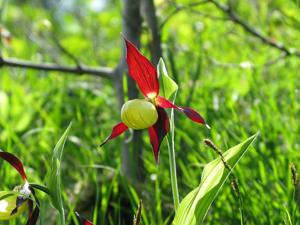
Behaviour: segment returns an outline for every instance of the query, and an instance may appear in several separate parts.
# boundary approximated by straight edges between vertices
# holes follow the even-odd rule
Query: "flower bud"
[[[26,200],[18,207],[16,212],[12,212],[15,210],[16,210],[16,204],[18,196],[16,195],[15,194],[8,197],[5,197],[3,200],[2,198],[7,195],[11,194],[11,192],[4,191],[0,191],[0,220],[9,220],[16,217],[26,210],[28,207],[28,203],[27,205],[28,200]]]
[[[148,128],[155,124],[158,118],[158,114],[155,105],[150,102],[146,100],[140,99],[136,99],[128,101],[124,104],[121,110],[121,118],[123,123],[130,128],[135,129],[143,129]]]

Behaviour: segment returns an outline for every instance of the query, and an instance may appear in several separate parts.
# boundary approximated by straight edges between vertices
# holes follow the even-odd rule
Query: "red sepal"
[[[93,223],[79,215],[79,213],[77,212],[75,212],[76,217],[77,217],[80,222],[80,225],[95,225]]]
[[[39,215],[39,207],[37,206],[35,206],[34,210],[33,207],[33,201],[31,200],[29,200],[28,205],[29,203],[29,208],[31,208],[30,212],[29,213],[28,219],[26,223],[26,225],[36,225]]]
[[[160,107],[157,107],[158,117],[158,119],[156,123],[151,127],[148,130],[153,151],[156,162],[158,162],[159,151],[161,143],[164,138],[168,132],[169,128],[168,116],[164,109]]]
[[[28,201],[29,209],[30,209],[27,222],[26,221],[26,225],[36,225],[39,215],[40,210],[39,209],[39,201],[37,197],[33,188],[31,187],[29,187],[32,194],[34,198],[35,202],[36,205],[34,209],[33,208],[33,204],[34,206],[33,200],[29,199]]]
[[[134,79],[142,93],[143,93],[145,97],[149,97],[152,98],[157,96],[159,92],[159,83],[156,69],[146,57],[142,55],[136,47],[129,41],[125,38],[124,37],[127,51],[126,58],[129,72],[130,76]]]
[[[100,147],[104,145],[105,143],[114,138],[120,135],[128,129],[128,128],[125,124],[121,122],[121,123],[118,124],[114,126],[111,133],[100,146]]]
[[[28,180],[27,179],[27,177],[25,173],[23,164],[22,163],[17,157],[10,153],[2,151],[1,149],[0,152],[0,157],[5,160],[13,166],[18,172],[21,176],[24,181]]]
[[[199,113],[192,109],[188,107],[182,107],[174,105],[173,103],[166,99],[160,96],[159,95],[156,99],[156,103],[163,108],[173,108],[180,111],[184,113],[188,118],[197,123],[204,124],[206,125],[206,123],[202,116]]]

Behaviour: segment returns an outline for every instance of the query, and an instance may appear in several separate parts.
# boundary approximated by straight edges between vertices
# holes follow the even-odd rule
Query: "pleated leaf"
[[[172,96],[177,92],[178,88],[178,86],[174,80],[170,77],[169,77],[166,69],[165,64],[162,58],[161,57],[158,63],[157,68],[158,73],[159,81],[160,86],[159,95],[162,96],[167,99],[171,99]]]
[[[205,166],[203,171],[201,181],[199,186],[188,194],[182,201],[179,206],[174,220],[172,225],[197,225],[202,224],[204,220],[209,208],[216,197],[218,193],[229,176],[231,172],[224,165],[220,158],[217,158],[209,163]],[[233,147],[226,151],[223,155],[228,164],[234,169],[235,166],[256,138],[258,134],[255,134],[249,138],[245,141]]]

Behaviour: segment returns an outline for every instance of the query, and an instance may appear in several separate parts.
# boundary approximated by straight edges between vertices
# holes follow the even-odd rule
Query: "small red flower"
[[[114,126],[111,133],[101,145],[102,146],[107,142],[125,132],[128,128],[139,129],[148,128],[151,143],[156,162],[158,161],[159,149],[162,141],[168,132],[169,128],[168,116],[164,108],[173,108],[185,114],[188,118],[197,123],[204,124],[206,125],[205,121],[199,113],[188,107],[182,107],[174,105],[173,103],[159,95],[159,82],[156,68],[152,65],[148,59],[140,53],[138,49],[129,41],[125,39],[127,52],[126,57],[129,73],[132,78],[137,84],[146,99],[135,99],[127,102],[123,105],[121,115],[122,122]]]

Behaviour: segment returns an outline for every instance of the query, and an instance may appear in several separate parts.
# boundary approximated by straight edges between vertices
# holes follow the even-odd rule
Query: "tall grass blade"
[[[48,186],[50,193],[52,203],[54,207],[58,210],[60,223],[61,225],[65,225],[65,214],[64,210],[62,197],[61,180],[61,166],[60,168],[64,146],[69,132],[72,124],[70,123],[69,125],[59,140],[55,147],[53,152],[51,170],[48,176]]]

